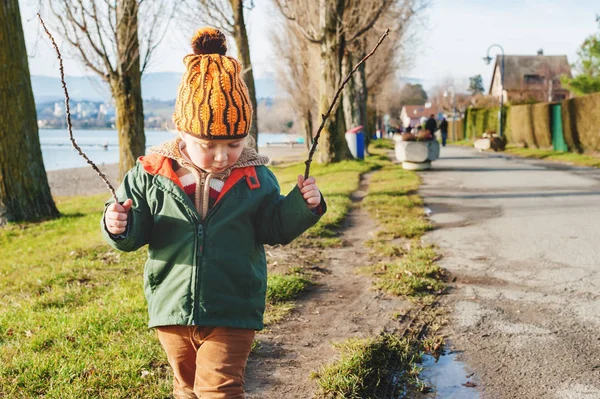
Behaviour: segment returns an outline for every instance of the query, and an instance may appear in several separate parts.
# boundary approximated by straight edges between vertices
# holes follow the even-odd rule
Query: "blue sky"
[[[431,5],[415,28],[417,40],[413,49],[414,61],[412,67],[402,72],[403,76],[423,79],[425,86],[429,87],[451,76],[458,84],[466,82],[469,76],[482,74],[485,85],[489,84],[492,67],[485,65],[482,59],[491,44],[500,44],[507,55],[534,55],[541,47],[546,55],[566,54],[571,63],[575,62],[578,47],[588,35],[599,32],[594,16],[600,13],[600,0],[498,0],[494,2],[483,0],[432,0]],[[272,65],[276,58],[269,44],[269,27],[274,17],[270,0],[255,0],[256,8],[250,14],[248,24],[253,64],[257,75],[261,76],[272,71]],[[38,0],[20,0],[32,75],[58,76],[58,66],[54,55],[45,38],[41,38],[35,15],[35,5]],[[187,37],[192,35],[188,32],[169,34],[159,49],[148,71],[183,71],[181,60],[189,50]],[[89,74],[75,61],[67,60],[65,67],[68,75],[80,75]],[[499,51],[493,49],[490,55],[495,56]]]

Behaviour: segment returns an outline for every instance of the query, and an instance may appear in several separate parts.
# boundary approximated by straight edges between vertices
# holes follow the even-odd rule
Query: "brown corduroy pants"
[[[255,335],[255,330],[225,327],[169,326],[156,327],[159,340],[165,351],[174,374],[174,384],[173,393],[176,399],[244,399],[243,387],[245,366],[250,352]]]

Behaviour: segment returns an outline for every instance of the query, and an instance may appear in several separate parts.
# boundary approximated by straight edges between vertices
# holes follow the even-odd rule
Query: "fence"
[[[537,148],[552,148],[557,151],[592,152],[600,152],[600,92],[572,99],[564,100],[560,103],[543,103],[507,106],[503,113],[503,131],[509,143]],[[464,138],[475,139],[485,132],[498,131],[498,107],[493,108],[468,108],[464,121]]]

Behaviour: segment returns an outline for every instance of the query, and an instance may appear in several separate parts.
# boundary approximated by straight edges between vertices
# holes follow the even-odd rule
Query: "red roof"
[[[425,117],[429,118],[430,114],[438,115],[438,110],[434,107],[427,108],[423,105],[406,105],[402,108],[406,111],[407,116],[412,119],[420,119],[421,117]]]

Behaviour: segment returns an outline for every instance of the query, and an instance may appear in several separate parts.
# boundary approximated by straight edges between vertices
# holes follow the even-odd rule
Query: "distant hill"
[[[105,83],[95,76],[77,77],[67,76],[65,79],[69,93],[70,98],[81,101],[85,100],[90,101],[105,101],[111,98],[108,87]],[[64,100],[64,95],[60,79],[58,78],[43,76],[31,76],[32,86],[36,103],[42,103],[60,100]]]
[[[175,99],[182,73],[172,72],[146,73],[142,79],[142,95],[145,100],[151,100],[170,101]],[[77,101],[110,101],[110,94],[107,84],[98,77],[94,76],[65,78],[70,98]],[[36,102],[40,103],[64,100],[62,86],[59,78],[43,76],[31,76],[34,95]],[[281,97],[280,90],[273,76],[267,76],[255,80],[258,99]]]

